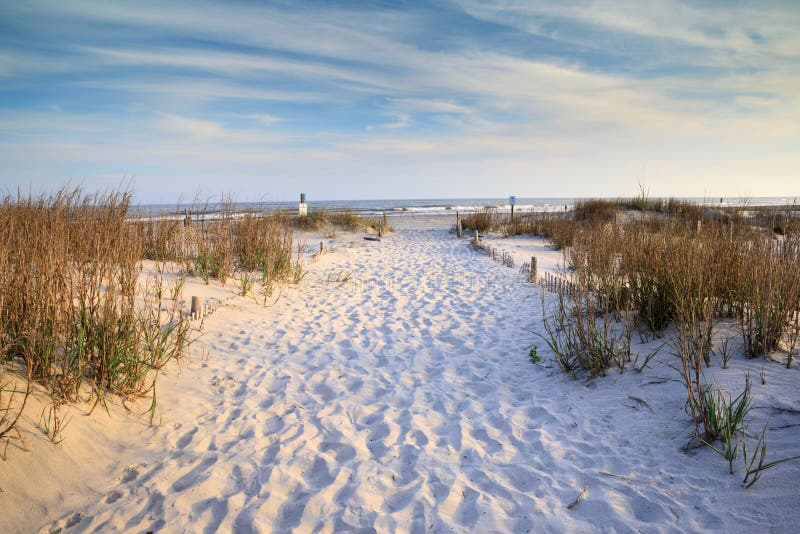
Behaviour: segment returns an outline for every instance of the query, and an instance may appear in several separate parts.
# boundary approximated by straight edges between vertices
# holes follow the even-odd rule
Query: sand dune
[[[540,289],[524,283],[516,270],[503,267],[440,229],[404,229],[377,243],[358,243],[319,258],[300,287],[285,292],[274,306],[266,308],[248,299],[235,299],[209,318],[191,359],[161,378],[159,424],[153,429],[116,425],[114,458],[84,473],[85,493],[78,497],[53,497],[37,515],[4,518],[3,529],[25,531],[46,523],[42,531],[97,532],[129,531],[200,532],[395,532],[728,531],[791,530],[800,516],[796,487],[800,469],[791,463],[766,475],[771,481],[746,492],[709,449],[687,455],[680,450],[692,432],[683,414],[681,385],[668,380],[667,356],[644,373],[614,374],[590,384],[572,380],[546,365],[531,365],[526,351],[535,342],[544,354],[544,344],[531,332],[540,329]],[[81,425],[102,425],[81,420],[70,430],[62,447],[71,451],[81,446]],[[769,380],[776,390],[790,391],[795,372],[777,372]],[[352,273],[348,281],[333,281],[329,273]],[[797,434],[776,434],[777,448]],[[18,453],[15,462],[33,461]]]

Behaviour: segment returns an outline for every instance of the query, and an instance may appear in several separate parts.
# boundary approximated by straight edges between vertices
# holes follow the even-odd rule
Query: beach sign
[[[514,206],[516,202],[516,196],[513,195],[509,197],[509,204],[510,206]]]
[[[306,216],[308,212],[308,206],[307,208],[305,193],[301,193],[300,197],[300,201],[298,209],[298,215],[301,216]]]

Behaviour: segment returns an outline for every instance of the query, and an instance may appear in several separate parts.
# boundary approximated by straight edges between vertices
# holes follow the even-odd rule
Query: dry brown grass
[[[485,233],[499,228],[501,224],[502,220],[496,209],[492,208],[481,208],[473,212],[461,216],[462,228],[466,230],[478,231],[480,233]]]
[[[107,393],[130,397],[154,395],[157,372],[168,361],[181,355],[188,344],[188,324],[182,319],[176,298],[169,307],[161,300],[165,292],[163,273],[141,287],[137,285],[144,249],[140,233],[136,227],[126,223],[130,194],[117,192],[89,196],[78,189],[63,189],[51,196],[7,196],[0,204],[0,357],[8,365],[21,363],[32,379],[44,385],[50,394],[55,411],[64,402],[80,400],[88,388],[89,396],[101,402]],[[171,289],[176,296],[182,283],[180,279]]]
[[[206,280],[241,275],[243,295],[252,286],[250,279],[261,278],[265,300],[276,282],[297,281],[303,276],[299,256],[294,256],[292,231],[284,217],[266,213],[234,213],[231,202],[223,203],[219,212],[207,216],[202,205],[194,210],[188,228],[181,219],[129,219],[130,194],[121,192],[89,195],[78,189],[63,189],[50,196],[10,195],[0,201],[0,401],[0,439],[8,443],[34,382],[40,384],[50,396],[50,408],[42,413],[41,425],[52,441],[59,441],[65,424],[58,411],[67,402],[94,400],[94,407],[110,394],[126,398],[151,397],[151,418],[154,414],[157,375],[167,362],[182,355],[190,343],[189,325],[180,310],[183,275],[167,276],[166,267],[174,261],[187,267],[188,272]],[[142,259],[157,261],[155,273],[142,278]]]
[[[739,219],[704,219],[700,225],[690,219],[665,217],[655,219],[642,217],[629,219],[623,223],[588,224],[574,220],[574,242],[565,252],[571,283],[560,290],[556,308],[545,320],[550,345],[561,367],[570,372],[586,371],[593,377],[612,365],[621,366],[630,359],[625,336],[634,320],[642,336],[667,334],[687,396],[687,408],[696,426],[697,437],[710,442],[721,437],[716,413],[721,405],[717,391],[705,382],[704,369],[712,364],[714,332],[718,321],[725,318],[738,323],[745,357],[767,357],[780,350],[785,354],[787,367],[792,364],[800,335],[800,239],[792,237],[775,240],[771,231],[747,226]],[[583,220],[610,219],[603,210],[593,210]],[[730,357],[726,340],[724,367]]]
[[[304,216],[292,215],[287,217],[287,219],[293,227],[304,230],[324,230],[337,229],[349,231],[356,231],[368,228],[372,228],[377,230],[378,224],[384,224],[384,230],[388,230],[388,225],[384,219],[380,218],[372,218],[364,217],[360,214],[351,210],[330,210],[318,208],[309,210],[308,214]]]

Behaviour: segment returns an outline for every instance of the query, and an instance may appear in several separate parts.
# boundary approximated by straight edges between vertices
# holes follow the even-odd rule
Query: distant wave
[[[453,199],[387,199],[365,200],[308,201],[309,210],[320,209],[341,211],[348,210],[367,215],[377,215],[384,211],[392,215],[446,214],[455,212],[468,213],[487,208],[495,209],[500,212],[510,212],[509,198]],[[516,200],[515,209],[516,213],[535,212],[550,212],[572,210],[577,198],[525,198],[521,197]],[[198,210],[196,206],[188,204],[143,204],[132,207],[132,216],[156,216],[165,217],[181,215],[186,208],[191,212]],[[242,211],[250,209],[261,211],[293,211],[297,209],[298,202],[276,201],[268,202],[244,202],[234,204],[234,211]],[[743,206],[743,200],[737,197],[725,197],[720,200],[694,197],[679,197],[680,199],[717,207]],[[760,197],[748,199],[747,206],[772,206],[797,204],[796,199],[785,197]],[[210,215],[217,213],[222,209],[222,205],[217,203],[204,204],[201,211]]]

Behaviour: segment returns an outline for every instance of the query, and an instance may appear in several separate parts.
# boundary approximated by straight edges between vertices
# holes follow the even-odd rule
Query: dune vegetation
[[[251,211],[235,212],[231,202],[212,215],[198,206],[186,220],[172,217],[132,217],[130,192],[115,191],[90,195],[78,188],[63,188],[51,195],[11,194],[0,200],[0,437],[7,448],[9,441],[20,439],[17,423],[33,391],[50,398],[39,418],[42,431],[53,441],[59,441],[69,420],[61,416],[63,405],[74,402],[91,402],[90,412],[112,395],[125,399],[150,398],[150,418],[155,414],[157,373],[170,361],[183,356],[194,338],[182,292],[187,277],[194,276],[208,283],[211,278],[224,282],[233,277],[245,295],[257,280],[267,296],[277,284],[297,281],[304,275],[298,252],[293,249],[293,229],[284,215]],[[143,269],[143,261],[153,262],[151,269]]]

